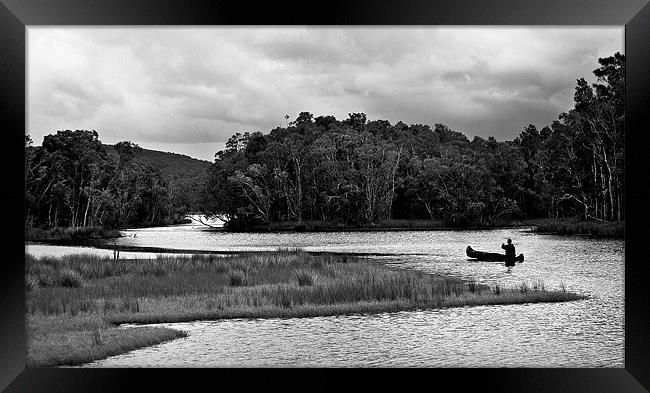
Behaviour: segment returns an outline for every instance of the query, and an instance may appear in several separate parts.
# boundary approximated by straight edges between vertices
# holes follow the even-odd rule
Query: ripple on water
[[[566,303],[483,306],[409,312],[294,319],[238,320],[168,324],[162,325],[188,331],[188,337],[88,364],[89,367],[157,367],[306,366],[344,367],[361,366],[507,367],[624,367],[624,242],[620,240],[604,240],[540,235],[516,229],[477,231],[328,232],[324,233],[235,233],[213,232],[190,225],[176,228],[146,228],[127,231],[138,236],[118,239],[119,244],[186,249],[229,250],[274,250],[280,247],[300,247],[310,251],[318,251],[399,254],[377,260],[402,268],[454,275],[492,285],[511,286],[541,283],[548,289],[558,289],[564,286],[566,290],[588,295],[590,299]],[[500,252],[500,244],[510,237],[520,253],[525,253],[525,262],[516,266],[509,275],[500,263],[468,262],[464,248],[469,245],[478,250]]]

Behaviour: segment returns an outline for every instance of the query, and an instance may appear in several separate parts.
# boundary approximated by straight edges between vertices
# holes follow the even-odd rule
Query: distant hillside
[[[209,161],[197,159],[185,155],[169,152],[165,152],[141,148],[141,149],[136,155],[135,160],[143,164],[150,165],[158,169],[168,182],[173,196],[176,201],[176,205],[185,205],[189,211],[196,210],[197,192],[204,183],[207,176],[207,170],[211,164]],[[117,152],[112,145],[103,144],[109,155],[117,156]]]
[[[185,155],[169,152],[165,152],[141,148],[135,159],[142,163],[151,165],[159,169],[163,175],[169,178],[169,180],[176,179],[194,179],[205,176],[205,172],[212,164],[208,161],[197,159]],[[109,154],[117,156],[116,152],[113,145],[108,145],[104,144],[105,149]]]

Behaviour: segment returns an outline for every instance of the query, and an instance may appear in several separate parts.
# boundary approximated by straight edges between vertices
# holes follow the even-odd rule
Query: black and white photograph
[[[308,368],[625,368],[625,228],[627,191],[625,168],[626,59],[624,26],[92,26],[33,26],[26,28],[25,207],[25,331],[27,368],[192,368],[267,367]]]

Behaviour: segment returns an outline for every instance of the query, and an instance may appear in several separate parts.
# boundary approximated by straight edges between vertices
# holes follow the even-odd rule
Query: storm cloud
[[[530,122],[542,128],[571,107],[576,79],[583,77],[592,82],[597,60],[623,50],[623,27],[375,27],[371,28],[255,27],[178,27],[155,28],[127,27],[28,27],[27,132],[38,145],[44,136],[62,129],[96,129],[104,143],[130,140],[146,148],[177,152],[210,161],[234,132],[263,131],[286,124],[285,115],[293,119],[302,111],[345,119],[350,112],[365,112],[370,120],[427,124],[442,123],[469,136],[493,136],[499,140],[514,139]]]

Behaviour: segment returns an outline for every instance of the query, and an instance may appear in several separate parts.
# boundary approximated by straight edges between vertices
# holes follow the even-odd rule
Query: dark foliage
[[[188,156],[170,152],[166,152],[151,150],[140,148],[134,156],[134,161],[142,165],[154,167],[158,169],[168,186],[170,199],[175,215],[180,216],[188,212],[197,212],[200,208],[199,202],[200,198],[200,194],[207,179],[207,172],[210,167],[211,163],[208,161],[196,159]],[[117,156],[116,146],[104,145],[108,154]]]
[[[231,229],[243,229],[292,222],[299,226],[305,221],[329,223],[344,226],[375,226],[394,219],[418,219],[439,220],[449,227],[488,224],[506,219],[578,217],[583,220],[611,221],[624,219],[624,159],[624,84],[625,56],[618,53],[611,57],[599,59],[600,67],[594,71],[599,81],[590,87],[582,77],[576,83],[574,108],[559,115],[559,119],[539,130],[531,123],[514,140],[500,142],[491,137],[487,139],[476,137],[471,141],[464,135],[438,123],[434,126],[398,123],[394,125],[385,120],[368,121],[364,113],[350,113],[348,119],[338,120],[333,116],[315,116],[304,111],[293,121],[266,134],[259,132],[233,135],[211,166],[202,201],[204,209],[224,218]]]
[[[102,145],[96,131],[78,130],[64,130],[45,137],[42,146],[33,146],[30,138],[26,135],[25,146],[26,213],[26,229],[33,232],[34,228],[58,228],[63,227],[80,228],[103,227],[117,228],[127,226],[164,224],[176,221],[185,214],[197,208],[197,192],[202,189],[210,163],[177,154],[159,152],[143,149],[131,142],[121,142],[113,146]]]

